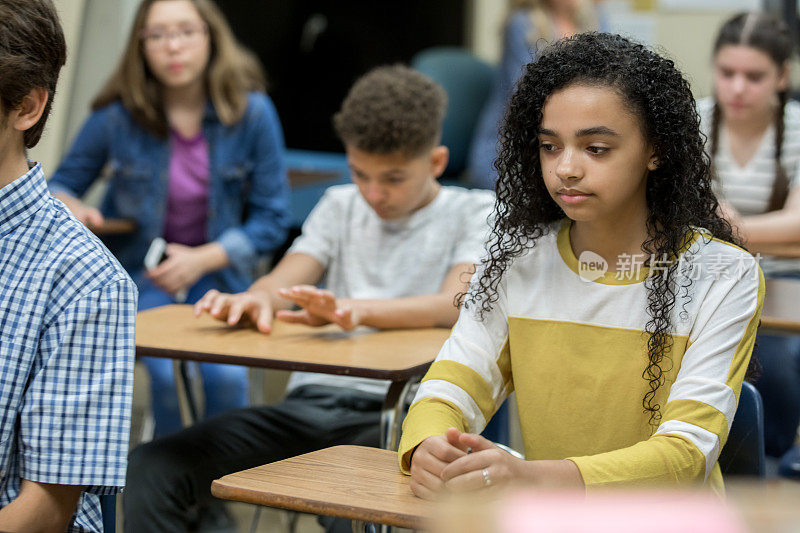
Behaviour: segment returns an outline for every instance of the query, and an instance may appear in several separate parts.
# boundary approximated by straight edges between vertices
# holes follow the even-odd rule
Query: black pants
[[[211,498],[210,487],[212,481],[224,475],[334,445],[347,444],[378,446],[381,399],[360,392],[332,387],[306,386],[289,394],[283,402],[272,406],[239,409],[199,423],[176,433],[137,447],[130,454],[124,498],[124,512],[125,530],[131,532],[183,532],[187,530],[187,517],[191,508]]]

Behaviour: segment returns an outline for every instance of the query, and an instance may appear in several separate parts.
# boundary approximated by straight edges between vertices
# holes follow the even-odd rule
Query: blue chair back
[[[111,494],[109,495],[103,495],[99,496],[104,533],[114,533],[116,528],[116,494]]]
[[[465,169],[472,136],[481,112],[491,92],[495,71],[492,66],[465,49],[456,47],[433,47],[420,52],[411,59],[411,66],[438,82],[445,90],[448,96],[449,103],[443,126],[442,143],[450,149],[450,160],[444,175],[449,176],[457,176]]]
[[[298,229],[329,186],[350,183],[350,171],[345,154],[304,150],[286,149],[285,160],[289,174],[291,190],[290,197],[291,227]]]
[[[719,462],[723,476],[747,476],[765,478],[765,463],[764,410],[761,397],[757,389],[751,383],[743,382],[738,406],[728,438],[719,458]]]
[[[508,400],[506,400],[500,408],[495,413],[485,428],[481,435],[490,440],[496,443],[508,446],[510,445],[509,416]]]

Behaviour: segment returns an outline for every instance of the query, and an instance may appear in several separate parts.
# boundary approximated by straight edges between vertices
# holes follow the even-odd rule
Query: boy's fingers
[[[305,310],[292,311],[282,310],[276,314],[276,318],[281,321],[289,323],[300,323],[310,325],[310,318],[308,312]]]
[[[218,290],[214,289],[207,291],[195,305],[195,311],[197,316],[204,310],[210,309],[212,303],[213,303],[217,296],[221,294]]]
[[[257,329],[263,333],[271,333],[272,315],[272,310],[265,306],[263,307],[258,307],[251,311],[251,316],[253,321],[256,325]]]

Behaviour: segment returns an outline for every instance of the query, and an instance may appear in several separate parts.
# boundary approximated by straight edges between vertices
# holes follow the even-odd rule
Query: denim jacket
[[[228,254],[230,266],[214,274],[221,290],[235,292],[245,290],[252,281],[255,263],[259,256],[270,252],[284,242],[289,221],[289,205],[282,132],[277,114],[269,97],[262,93],[249,93],[247,109],[242,119],[231,127],[221,124],[210,102],[204,114],[202,128],[209,147],[209,194],[206,235],[209,242],[216,240]],[[168,139],[155,136],[137,124],[121,103],[117,102],[94,112],[88,118],[48,185],[52,193],[63,191],[80,198],[106,167],[110,177],[108,189],[100,210],[106,217],[135,219],[138,227],[134,234],[109,237],[105,242],[132,276],[143,270],[143,259],[152,240],[163,233],[168,192],[170,151]]]

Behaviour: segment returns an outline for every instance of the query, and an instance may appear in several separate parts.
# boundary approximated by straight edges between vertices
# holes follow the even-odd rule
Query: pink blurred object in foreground
[[[499,505],[499,533],[574,533],[590,531],[594,533],[668,533],[744,533],[749,531],[736,511],[719,498],[711,494],[698,493],[644,492],[617,491],[587,496],[573,493],[545,493],[533,491],[524,491],[511,495]]]

